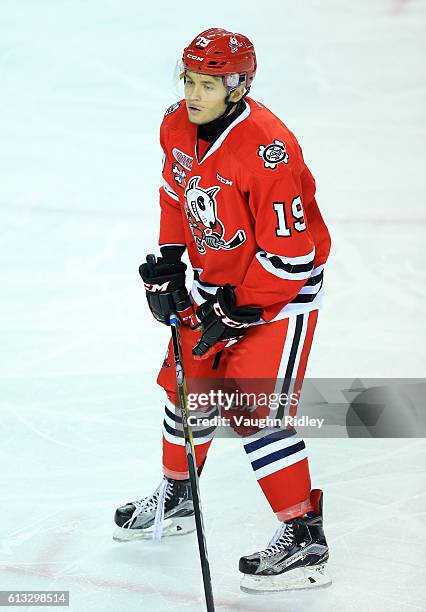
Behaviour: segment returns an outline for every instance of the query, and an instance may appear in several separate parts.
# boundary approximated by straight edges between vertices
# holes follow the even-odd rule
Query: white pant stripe
[[[289,318],[288,330],[284,345],[276,382],[274,393],[278,394],[282,392],[282,386],[286,373],[291,351],[295,337],[297,316],[302,316],[303,320],[302,329],[292,370],[290,374],[291,379],[289,388],[287,392],[289,397],[293,391],[295,379],[299,365],[307,330],[308,321],[309,317],[309,313],[301,315],[294,315]],[[270,417],[274,419],[279,408],[271,410]],[[284,411],[284,416],[288,414],[290,404],[289,401]]]
[[[299,443],[302,439],[296,436],[292,436],[288,438],[282,438],[268,444],[247,454],[251,462],[264,457],[284,448],[287,448]]]
[[[276,461],[270,464],[264,466],[258,469],[254,472],[257,479],[258,480],[282,469],[298,462],[307,457],[307,452],[306,448],[300,451],[282,459]]]
[[[185,446],[185,442],[183,437],[179,437],[172,435],[166,430],[164,426],[163,427],[162,432],[165,439],[169,442],[173,444],[181,446]],[[194,446],[199,446],[197,445],[203,444],[212,440],[212,437],[202,437],[198,438],[194,438]]]

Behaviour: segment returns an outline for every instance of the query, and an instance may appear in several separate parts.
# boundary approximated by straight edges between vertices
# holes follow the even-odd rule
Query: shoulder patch
[[[286,150],[286,147],[284,143],[274,138],[273,142],[267,145],[260,145],[258,148],[258,156],[262,158],[264,163],[265,168],[275,169],[279,163],[283,163],[287,164],[289,159],[289,155]]]
[[[177,102],[169,106],[164,114],[164,118],[165,117],[171,114],[177,110],[180,106],[181,102]]]

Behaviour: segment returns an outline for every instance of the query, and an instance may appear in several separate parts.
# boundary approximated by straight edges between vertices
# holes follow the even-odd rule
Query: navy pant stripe
[[[253,470],[256,470],[267,465],[296,453],[304,449],[305,445],[303,441],[299,441],[299,442],[289,447],[281,449],[252,462]]]
[[[280,430],[275,431],[269,435],[263,437],[255,440],[254,441],[244,445],[245,451],[249,453],[262,447],[272,443],[280,439],[284,439],[292,436],[296,434],[294,427],[290,429],[286,429]]]

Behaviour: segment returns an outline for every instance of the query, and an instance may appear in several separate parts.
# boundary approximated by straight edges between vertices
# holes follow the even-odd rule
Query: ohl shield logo
[[[225,240],[225,228],[223,224],[217,216],[217,203],[215,197],[221,188],[217,185],[204,190],[199,184],[201,176],[194,176],[190,180],[185,192],[185,211],[194,240],[200,254],[206,254],[206,247],[217,250],[222,249],[227,250],[234,249],[241,245],[247,239],[244,230],[238,230],[230,240]]]

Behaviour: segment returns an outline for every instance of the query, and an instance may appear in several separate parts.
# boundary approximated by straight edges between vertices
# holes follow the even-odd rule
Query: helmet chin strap
[[[231,90],[226,96],[224,101],[226,105],[226,108],[224,112],[219,118],[225,117],[225,116],[229,115],[232,109],[247,95],[248,95],[250,87],[247,88],[245,88],[244,92],[241,98],[236,102],[231,102],[230,99],[231,94],[238,88],[236,88]],[[241,84],[240,82],[239,85]]]
[[[229,100],[230,96],[230,93],[227,97],[226,95],[225,101],[226,107],[224,112],[219,118],[219,119],[229,115],[238,103],[239,102],[233,102]]]
[[[248,94],[248,90],[245,90],[245,91],[242,97],[236,102],[230,101],[230,97],[233,92],[235,89],[231,90],[226,96],[224,101],[226,105],[226,107],[224,113],[217,119],[220,119],[224,117],[229,115],[233,109],[237,106],[240,101],[241,100]]]
[[[227,94],[224,101],[226,105],[226,108],[224,112],[218,119],[228,116],[237,105],[239,101],[235,102],[230,101],[230,97],[232,94],[237,88],[235,86],[229,89],[226,83],[226,77],[223,77],[223,83],[227,89]],[[239,79],[238,86],[243,82],[241,79],[241,75],[239,75]],[[246,91],[243,96],[246,95]]]

